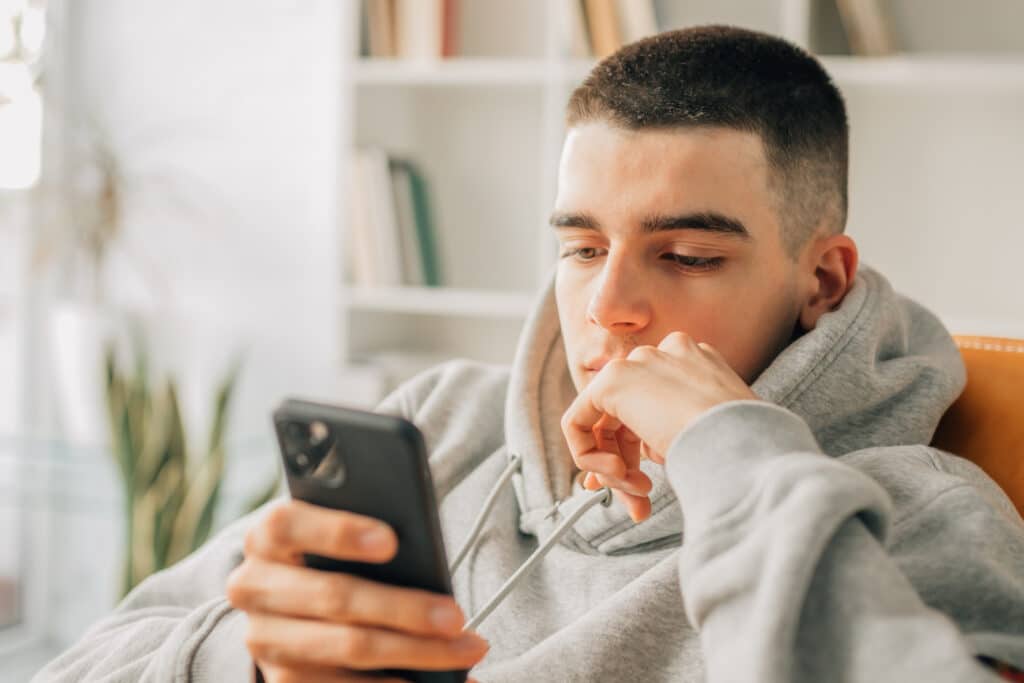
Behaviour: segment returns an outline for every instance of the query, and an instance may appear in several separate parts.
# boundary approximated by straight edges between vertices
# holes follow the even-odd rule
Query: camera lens
[[[329,436],[329,430],[326,424],[320,421],[316,420],[309,424],[309,434],[311,443],[315,446],[321,445]]]
[[[344,483],[346,476],[346,469],[345,464],[342,458],[335,448],[331,447],[322,459],[318,462],[312,472],[309,476],[316,479],[322,484],[331,487],[339,487]]]
[[[296,443],[304,441],[306,438],[306,428],[304,424],[297,422],[289,422],[285,427],[284,434],[287,440],[292,443]]]

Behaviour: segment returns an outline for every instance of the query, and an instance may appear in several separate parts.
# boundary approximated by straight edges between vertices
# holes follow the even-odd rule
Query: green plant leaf
[[[176,383],[170,379],[155,386],[149,375],[148,359],[140,336],[135,336],[135,362],[130,372],[121,365],[113,343],[108,344],[104,356],[106,379],[106,399],[112,437],[112,450],[120,471],[124,489],[126,544],[123,590],[125,594],[148,575],[177,562],[207,540],[211,532],[220,495],[226,457],[226,434],[229,411],[241,365],[235,361],[216,391],[208,447],[201,460],[190,457]],[[272,497],[277,488],[276,480],[273,487],[262,495],[261,499]]]
[[[201,525],[204,511],[215,506],[219,494],[220,468],[215,457],[209,457],[201,462],[194,476],[189,478],[180,510],[174,524],[168,556],[168,561],[173,562],[188,555],[194,547],[193,542]]]

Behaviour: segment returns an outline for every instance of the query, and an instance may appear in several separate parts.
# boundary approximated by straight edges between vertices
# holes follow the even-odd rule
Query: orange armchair
[[[1024,340],[969,336],[954,336],[967,367],[967,384],[963,393],[942,418],[932,444],[938,448],[967,458],[979,466],[1006,492],[1020,514],[1024,517]]]

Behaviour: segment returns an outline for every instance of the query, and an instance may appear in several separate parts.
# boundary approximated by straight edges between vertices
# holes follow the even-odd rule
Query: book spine
[[[597,57],[603,58],[617,51],[622,45],[621,31],[618,22],[615,0],[586,0],[586,11],[593,47]]]
[[[396,20],[399,57],[416,60],[430,60],[440,58],[442,53],[443,13],[442,0],[396,0]]]
[[[360,149],[355,151],[351,158],[349,204],[349,217],[350,221],[346,243],[348,247],[347,263],[349,276],[354,284],[360,286],[375,286],[379,283],[375,268],[376,258],[374,253],[373,236],[369,217],[367,199],[368,186],[365,169],[364,151]]]
[[[882,7],[878,0],[837,0],[837,8],[853,54],[865,56],[883,56],[895,53],[895,44],[890,27]]]
[[[398,286],[402,284],[402,256],[400,250],[393,192],[388,158],[385,152],[378,148],[370,148],[367,152],[368,173],[370,189],[369,198],[372,231],[376,248],[377,266],[380,277],[380,286]]]
[[[423,268],[422,251],[419,241],[409,168],[405,162],[400,160],[391,160],[391,175],[403,266],[403,284],[420,287],[425,284]]]
[[[593,53],[588,29],[584,4],[585,0],[563,0],[567,5],[568,10],[567,15],[569,23],[570,45],[569,44],[571,57],[582,58],[592,57]]]
[[[443,4],[442,16],[442,57],[447,58],[451,58],[457,56],[458,50],[458,12],[459,8],[458,4],[459,0],[442,0]]]
[[[655,34],[658,30],[653,0],[618,0],[617,6],[622,35],[623,43],[630,43]]]
[[[428,189],[420,171],[410,164],[409,171],[413,203],[415,209],[416,223],[422,257],[425,285],[430,286],[440,286],[442,276],[436,248],[428,198]]]

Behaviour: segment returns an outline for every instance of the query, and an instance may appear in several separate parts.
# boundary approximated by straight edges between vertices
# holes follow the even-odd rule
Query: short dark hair
[[[759,134],[769,166],[769,184],[778,200],[782,242],[793,257],[822,224],[830,234],[844,231],[847,209],[848,123],[842,96],[820,63],[805,51],[779,37],[728,26],[701,26],[661,33],[627,45],[597,64],[569,99],[566,122],[569,126],[600,120],[629,130],[703,126],[721,126]]]

